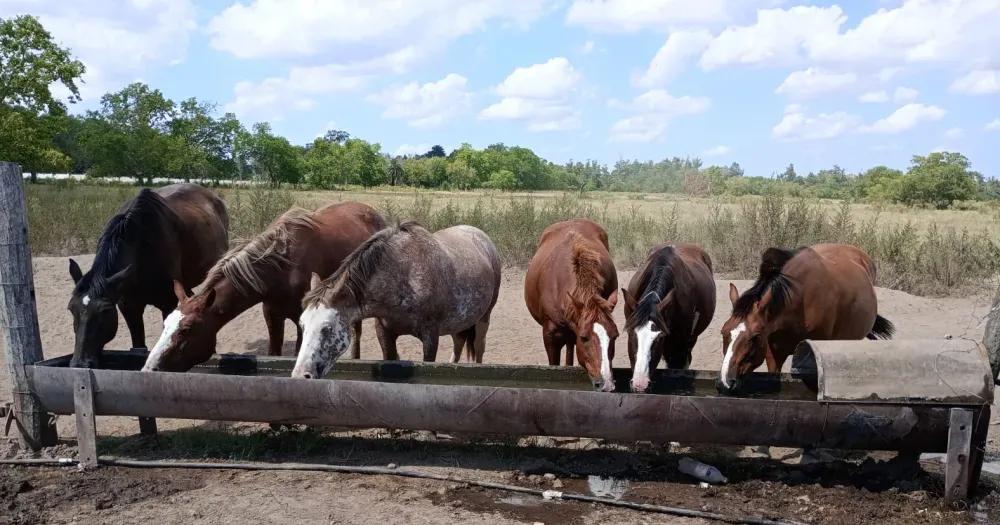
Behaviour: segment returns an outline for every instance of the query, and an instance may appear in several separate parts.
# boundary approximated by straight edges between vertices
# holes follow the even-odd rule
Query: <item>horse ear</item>
[[[621,291],[624,298],[626,307],[631,310],[635,309],[637,305],[635,298],[630,294],[626,288],[622,288]]]
[[[671,289],[663,299],[657,304],[657,309],[661,312],[665,311],[670,304],[674,298],[674,289]]]
[[[210,288],[205,292],[204,307],[208,308],[212,306],[216,298],[216,292],[215,288]]]
[[[317,273],[314,272],[311,274],[310,289],[314,290],[320,286],[323,281]]]
[[[74,259],[70,258],[69,261],[69,273],[75,284],[79,283],[83,276],[82,270],[78,264]]]
[[[606,301],[612,311],[615,308],[618,302],[618,290],[614,290],[611,294]]]
[[[189,297],[185,289],[184,285],[177,280],[173,280],[173,290],[178,300],[179,304],[188,301]]]
[[[734,307],[738,300],[740,295],[736,287],[733,283],[730,283],[729,292],[729,297]]]

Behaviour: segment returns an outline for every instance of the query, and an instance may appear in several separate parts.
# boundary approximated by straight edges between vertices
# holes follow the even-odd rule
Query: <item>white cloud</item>
[[[496,93],[504,98],[479,112],[480,120],[511,120],[526,121],[529,131],[550,131],[570,129],[578,127],[580,123],[580,112],[569,102],[583,78],[565,57],[555,57],[543,63],[517,68],[495,88]]]
[[[426,143],[422,143],[414,145],[404,143],[397,148],[394,153],[395,156],[413,155],[420,155],[429,151],[432,146]]]
[[[285,77],[269,77],[259,82],[247,81],[238,82],[234,87],[234,99],[224,106],[225,111],[235,113],[243,118],[247,117],[276,120],[281,120],[288,109],[302,111],[314,108],[318,104],[316,97],[334,93],[354,90],[362,86],[369,77],[363,68],[346,67],[337,65],[293,67]]]
[[[860,121],[859,117],[842,111],[831,113],[822,113],[812,116],[808,115],[803,107],[795,103],[786,107],[785,113],[781,121],[772,128],[772,135],[776,138],[791,141],[831,139],[844,134],[854,129]]]
[[[917,99],[920,93],[915,89],[903,86],[899,86],[894,90],[893,97],[893,101],[899,103],[911,102]]]
[[[703,151],[701,155],[705,157],[714,157],[726,155],[731,152],[731,148],[727,146],[723,145],[717,145]]]
[[[646,29],[663,30],[679,26],[698,26],[713,25],[731,21],[761,5],[774,5],[782,0],[701,0],[697,3],[686,0],[574,0],[566,15],[566,24],[582,26],[592,31],[610,33],[634,32]]]
[[[0,4],[0,17],[6,18],[22,14],[31,14],[37,17],[58,43],[70,48],[72,54],[86,65],[87,71],[83,77],[84,83],[79,86],[85,104],[92,105],[106,92],[116,90],[157,68],[179,64],[186,59],[190,36],[196,27],[196,14],[194,6],[187,0],[150,0],[127,2],[107,2],[96,0],[80,0],[73,2],[44,2],[28,0],[2,0]],[[59,96],[65,96],[69,93],[60,87],[53,92]]]
[[[887,134],[896,134],[913,128],[922,122],[935,121],[942,119],[947,112],[943,109],[936,106],[930,106],[918,103],[910,103],[901,107],[890,115],[870,125],[863,126],[858,130],[864,133]]]
[[[595,42],[591,40],[588,40],[580,47],[579,52],[580,54],[587,55],[593,52],[596,46]]]
[[[679,31],[671,33],[665,43],[658,51],[650,63],[646,71],[637,79],[636,84],[645,87],[661,86],[682,72],[694,58],[702,52],[712,39],[711,33],[703,30]]]
[[[386,107],[382,115],[384,118],[405,119],[410,126],[418,128],[432,128],[440,125],[451,118],[468,110],[472,101],[472,95],[466,90],[467,79],[460,75],[452,73],[438,81],[421,84],[413,82],[400,86],[391,87],[379,93],[369,96],[367,100]]]
[[[311,57],[320,58],[328,63],[346,63],[371,60],[407,50],[417,59],[423,59],[463,36],[474,33],[492,24],[510,24],[524,28],[545,12],[549,0],[520,0],[515,9],[505,0],[483,0],[472,2],[461,0],[440,0],[421,2],[344,0],[249,0],[234,3],[212,18],[207,25],[211,47],[245,59]]]
[[[630,103],[626,104],[613,100],[608,103],[613,108],[625,109],[635,113],[614,123],[610,131],[610,140],[614,142],[648,142],[661,139],[666,135],[668,122],[679,116],[700,114],[710,109],[711,101],[707,97],[689,96],[674,97],[664,90],[656,88],[638,96]]]
[[[889,97],[887,93],[883,90],[867,92],[859,96],[858,101],[864,103],[883,103],[888,101]]]
[[[984,126],[984,129],[988,131],[1000,131],[1000,118],[996,118]]]
[[[817,68],[811,67],[807,69],[793,72],[779,85],[775,92],[779,94],[783,94],[794,97],[806,98],[822,94],[841,91],[854,85],[858,79],[854,73],[837,73]]]
[[[965,134],[962,128],[955,127],[947,130],[944,134],[945,137],[949,139],[956,139],[960,138]]]
[[[975,95],[983,95],[1000,93],[1000,70],[975,70],[955,80],[950,86],[950,90],[954,92]]]

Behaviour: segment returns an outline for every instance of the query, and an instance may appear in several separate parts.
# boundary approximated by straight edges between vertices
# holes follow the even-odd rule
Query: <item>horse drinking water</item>
[[[149,356],[143,370],[185,371],[210,358],[215,351],[217,332],[227,323],[257,303],[263,303],[263,311],[269,334],[269,355],[280,355],[284,337],[284,323],[286,319],[297,320],[301,312],[301,301],[308,288],[311,274],[329,275],[334,272],[348,255],[374,233],[384,227],[384,220],[372,207],[356,202],[346,202],[327,206],[313,212],[300,209],[289,210],[277,219],[263,232],[247,243],[229,251],[210,271],[198,294],[189,297],[181,287],[175,287],[180,305],[166,320],[159,340]],[[358,358],[360,347],[354,346],[353,355]],[[302,333],[298,331],[297,348],[301,345]],[[360,322],[351,327],[360,334]]]
[[[453,362],[459,361],[464,346],[470,360],[482,362],[490,316],[498,298],[501,279],[501,266],[498,253],[490,238],[476,227],[461,225],[431,233],[415,222],[407,222],[378,232],[351,254],[338,271],[324,281],[313,275],[312,289],[304,298],[300,324],[303,332],[303,345],[291,377],[320,379],[347,348],[358,343],[357,335],[348,328],[366,318],[375,317],[378,336],[385,360],[399,360],[395,339],[400,335],[414,335],[422,340],[424,361],[435,361],[440,335],[452,335],[454,346]]]
[[[146,348],[142,313],[147,305],[155,306],[166,317],[177,305],[174,284],[188,291],[204,278],[207,271],[227,249],[229,218],[224,202],[212,191],[194,184],[173,184],[155,190],[143,189],[110,220],[100,238],[92,267],[85,275],[75,260],[69,259],[69,272],[75,284],[69,304],[75,330],[75,343],[71,366],[90,368],[97,366],[104,346],[114,338],[118,325],[116,305],[130,331],[132,348]]]
[[[835,244],[820,244],[794,251],[771,248],[763,253],[758,280],[741,296],[734,285],[730,284],[730,299],[733,305],[732,315],[722,327],[723,353],[720,388],[725,392],[738,389],[739,378],[767,362],[768,372],[778,372],[799,343],[806,339],[825,340],[874,338],[890,338],[894,331],[893,324],[877,313],[877,300],[874,288],[876,268],[869,256],[855,246]]]
[[[714,315],[716,296],[711,259],[701,247],[692,244],[658,245],[650,250],[646,260],[633,276],[627,289],[622,289],[625,304],[626,326],[628,333],[628,350],[633,372],[631,386],[632,392],[641,393],[646,391],[650,382],[650,370],[656,368],[662,357],[669,368],[686,369],[690,365],[693,349],[698,337],[708,326]]]
[[[597,390],[613,391],[615,386],[611,370],[615,341],[619,334],[612,316],[617,300],[617,273],[609,254],[607,233],[599,224],[586,219],[573,219],[551,225],[543,231],[538,247],[526,271],[524,293],[527,307],[532,316],[542,327],[543,340],[550,365],[559,365],[561,349],[566,346],[566,366],[573,366],[574,345],[580,363],[587,371]]]

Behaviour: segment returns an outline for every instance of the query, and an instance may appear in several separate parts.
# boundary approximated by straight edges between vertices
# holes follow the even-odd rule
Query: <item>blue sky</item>
[[[33,13],[89,66],[80,110],[95,107],[101,94],[140,79],[178,100],[192,96],[216,102],[246,123],[265,120],[295,143],[305,143],[331,126],[380,144],[389,153],[414,153],[438,143],[450,149],[466,141],[480,148],[494,142],[528,146],[552,161],[596,159],[610,164],[621,158],[658,159],[670,156],[701,156],[707,164],[739,162],[750,175],[771,175],[792,161],[801,173],[838,164],[851,171],[881,164],[904,168],[912,155],[943,149],[966,153],[975,168],[991,177],[1000,175],[1000,0],[941,0],[810,2],[790,0],[442,0],[398,1],[330,0],[261,0],[190,2],[184,0],[78,1],[0,0],[0,17]]]

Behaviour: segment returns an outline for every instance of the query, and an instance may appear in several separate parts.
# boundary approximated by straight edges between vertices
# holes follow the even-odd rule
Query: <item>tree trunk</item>
[[[986,349],[995,380],[1000,374],[1000,291],[998,291],[988,316],[988,321],[986,325],[983,343]]]

